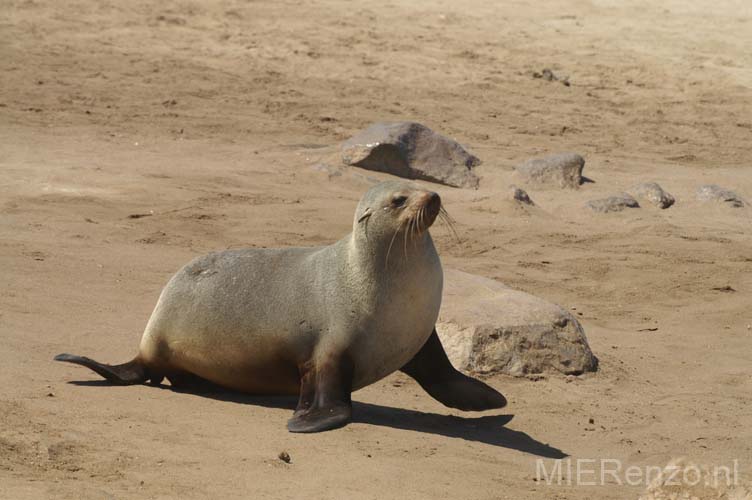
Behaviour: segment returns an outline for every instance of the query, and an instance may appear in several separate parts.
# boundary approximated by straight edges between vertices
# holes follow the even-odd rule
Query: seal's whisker
[[[418,212],[416,219],[416,236],[420,236],[427,229],[424,221],[425,207],[421,207]],[[413,242],[414,246],[418,244],[414,240]]]
[[[441,206],[439,212],[439,217],[448,227],[452,233],[457,242],[457,243],[461,243],[461,239],[458,234],[455,227],[455,222],[453,218],[449,214],[443,206]]]
[[[447,226],[458,243],[461,243],[461,239],[458,234],[457,230],[456,230],[454,221],[446,215],[441,213],[440,217],[442,221],[446,223]]]
[[[413,220],[414,219],[410,218],[409,217],[403,240],[403,250],[405,261],[407,260],[407,243],[408,237]]]
[[[388,247],[388,248],[385,261],[385,268],[388,268],[388,261],[392,246],[397,235],[401,230],[404,225],[404,223],[403,223],[396,229]]]
[[[454,220],[442,204],[439,209],[439,214],[443,216],[448,222],[449,223],[454,223],[455,221]]]
[[[456,222],[451,216],[448,212],[443,205],[441,205],[439,210],[449,221],[453,223]]]
[[[420,234],[420,208],[416,214],[415,213],[414,220],[414,233],[411,237],[412,243],[414,249],[416,246],[416,242],[417,238]]]

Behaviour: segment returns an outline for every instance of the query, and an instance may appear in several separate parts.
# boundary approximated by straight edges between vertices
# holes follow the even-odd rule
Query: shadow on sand
[[[437,414],[354,401],[353,406],[353,422],[368,424],[462,439],[520,451],[542,457],[553,459],[561,459],[568,456],[559,449],[538,441],[523,432],[503,427],[513,419],[514,415],[495,415],[476,417],[465,417]],[[155,386],[167,390],[228,402],[271,408],[294,410],[298,398],[287,396],[253,396],[221,389],[203,387],[189,390],[184,389],[176,390],[167,385]],[[68,383],[80,386],[105,387],[113,387],[109,382],[102,380],[94,381],[73,381]]]

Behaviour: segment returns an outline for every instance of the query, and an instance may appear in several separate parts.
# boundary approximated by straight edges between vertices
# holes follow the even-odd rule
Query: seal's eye
[[[397,208],[403,206],[407,200],[406,196],[399,195],[401,196],[395,196],[391,201],[392,208],[393,207]]]

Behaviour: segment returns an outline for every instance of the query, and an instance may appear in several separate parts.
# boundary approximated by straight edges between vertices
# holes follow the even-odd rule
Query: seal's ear
[[[371,210],[369,207],[360,217],[357,222],[360,223],[368,219],[372,214]]]

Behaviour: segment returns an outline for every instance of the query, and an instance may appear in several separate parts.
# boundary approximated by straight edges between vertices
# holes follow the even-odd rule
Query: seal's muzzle
[[[422,223],[424,229],[431,226],[439,215],[441,208],[441,198],[436,192],[428,192],[423,195],[422,205],[423,207],[423,218]]]

